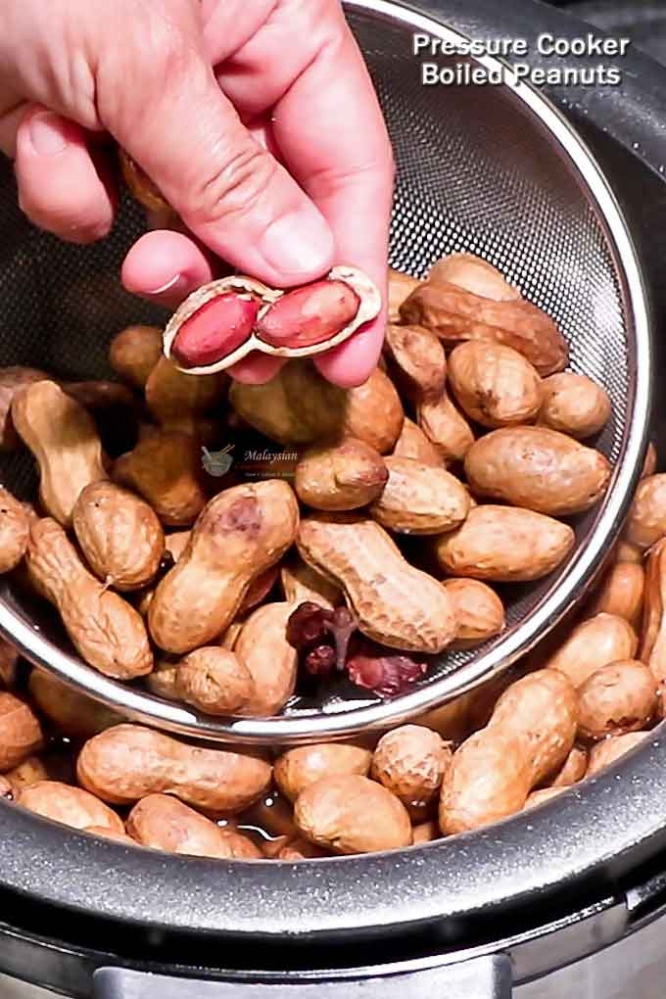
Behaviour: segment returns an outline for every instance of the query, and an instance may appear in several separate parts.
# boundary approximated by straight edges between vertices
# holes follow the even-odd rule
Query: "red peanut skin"
[[[360,307],[360,300],[351,287],[342,281],[318,281],[288,293],[274,303],[256,324],[256,335],[264,342],[274,347],[301,348],[322,343],[338,334],[354,320]]]
[[[206,366],[220,361],[237,349],[251,336],[260,305],[259,300],[246,298],[233,291],[212,299],[207,302],[182,324],[171,348],[175,358],[186,367]]]

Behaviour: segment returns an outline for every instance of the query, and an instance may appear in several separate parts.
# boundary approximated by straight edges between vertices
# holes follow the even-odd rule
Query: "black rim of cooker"
[[[70,909],[87,917],[179,931],[270,939],[310,941],[379,934],[446,921],[448,939],[454,939],[456,925],[464,932],[472,920],[530,909],[588,887],[591,898],[612,889],[630,869],[653,856],[666,845],[666,740],[662,725],[613,770],[572,789],[533,812],[466,835],[406,851],[295,864],[270,861],[241,864],[182,857],[131,848],[78,833],[0,802],[0,891],[7,901],[2,920],[12,922],[11,893],[42,906]],[[634,51],[626,60],[625,87],[602,100],[595,91],[583,91],[574,118],[585,111],[585,121],[605,131],[656,173],[666,149],[663,133],[654,123],[666,121],[666,91],[663,68]],[[459,31],[479,37],[535,37],[540,31],[551,31],[560,37],[576,37],[584,26],[574,18],[530,0],[508,0],[497,6],[493,0],[448,0],[444,3],[409,6],[440,18]],[[550,96],[570,101],[572,92],[550,88]]]

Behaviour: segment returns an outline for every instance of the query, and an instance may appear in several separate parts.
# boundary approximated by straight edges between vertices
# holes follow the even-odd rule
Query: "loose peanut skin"
[[[387,482],[389,474],[385,463],[377,451],[361,441],[350,438],[334,446],[324,446],[305,451],[296,468],[294,487],[301,502],[316,509],[336,511],[352,510],[369,504],[379,496]]]
[[[601,613],[584,621],[575,628],[564,642],[544,664],[549,667],[567,675],[576,688],[580,688],[585,681],[597,670],[611,662],[633,658],[636,652],[638,641],[635,633],[627,621],[622,618],[606,613]]]
[[[434,553],[442,568],[453,575],[494,582],[522,582],[535,580],[547,575],[561,564],[573,548],[575,537],[570,527],[542,514],[523,509],[487,504],[471,509],[464,524],[459,528],[435,539]]]
[[[364,747],[350,743],[322,743],[298,747],[286,751],[275,761],[274,776],[279,790],[293,803],[305,789],[320,780],[336,776],[353,774],[367,777],[373,757],[371,752]]]
[[[248,838],[234,831],[227,831],[175,798],[165,794],[147,795],[133,807],[127,821],[127,829],[131,837],[144,846],[170,853],[225,859],[261,859],[261,853]]]
[[[656,715],[658,704],[658,693],[657,682],[649,668],[639,661],[628,659],[609,664],[594,672],[578,690],[580,710],[579,737],[584,740],[597,741],[611,735],[618,735],[647,728]]]
[[[202,480],[202,454],[199,442],[189,434],[162,431],[140,441],[133,451],[122,456],[114,463],[113,476],[115,481],[137,492],[148,502],[164,525],[175,527],[186,527],[191,525],[203,509],[207,499]]]
[[[431,577],[407,563],[389,536],[378,524],[364,518],[340,514],[308,517],[301,522],[297,542],[299,551],[304,560],[338,584],[343,590],[351,608],[358,618],[360,630],[369,637],[392,648],[424,652],[440,652],[455,639],[457,623],[451,602],[442,585]]]
[[[624,539],[631,544],[643,550],[650,548],[666,534],[666,473],[660,473],[643,479],[638,485],[625,527]]]
[[[157,574],[165,548],[164,534],[158,517],[147,503],[128,491],[110,482],[98,482],[86,487],[80,495],[73,511],[73,528],[80,547],[94,573],[102,580],[122,592],[137,590],[149,584]]]
[[[51,820],[78,829],[85,829],[89,827],[98,827],[107,828],[113,832],[124,833],[124,827],[121,819],[116,813],[96,797],[85,790],[55,781],[45,780],[24,788],[17,797],[17,801],[22,807]]]
[[[605,574],[591,606],[590,613],[595,614],[604,612],[624,618],[636,629],[640,623],[644,602],[645,580],[645,571],[641,563],[616,562]]]
[[[453,758],[450,745],[444,742],[436,732],[420,725],[403,725],[382,736],[372,758],[371,776],[399,798],[411,813],[424,809],[438,794],[444,775]]]
[[[605,390],[586,376],[569,372],[562,372],[545,379],[542,384],[542,402],[538,418],[538,422],[554,430],[562,432],[578,439],[586,439],[599,433],[609,421],[612,411],[609,397]]]
[[[194,526],[188,546],[176,565],[159,584],[149,610],[149,624],[152,638],[162,650],[175,654],[184,654],[209,643],[222,634],[233,620],[253,580],[280,559],[294,541],[298,525],[298,505],[289,484],[279,480],[269,480],[226,490],[212,499]]]
[[[87,411],[70,397],[53,381],[41,381],[23,388],[15,397],[12,404],[12,418],[16,429],[37,460],[40,474],[40,500],[46,511],[60,523],[66,526],[71,524],[74,506],[80,494],[87,485],[107,478],[101,444],[94,421]]]
[[[4,487],[0,487],[0,575],[14,570],[21,561],[27,548],[30,524],[30,516],[25,506],[21,503]]]
[[[346,774],[323,779],[307,787],[297,799],[294,812],[296,824],[307,839],[338,854],[366,853],[395,849],[411,845],[413,836],[409,815],[403,804],[392,794],[379,784],[363,776]]]
[[[420,427],[405,417],[403,428],[393,451],[393,456],[397,457],[414,459],[429,466],[441,467],[443,463],[443,457],[436,445],[431,442]]]
[[[286,628],[288,620],[296,606],[287,602],[266,604],[256,609],[245,622],[234,644],[234,653],[251,676],[253,683],[253,694],[241,709],[241,714],[259,717],[266,717],[277,714],[294,692],[297,677],[298,653],[286,640]]]
[[[240,812],[261,796],[270,782],[272,770],[271,765],[259,756],[239,751],[199,748],[137,725],[119,725],[96,736],[85,744],[78,758],[77,775],[82,786],[111,804],[129,804],[154,793],[172,794],[195,807],[221,813]]]
[[[586,777],[591,777],[614,763],[624,755],[642,743],[648,732],[631,732],[622,735],[612,736],[607,738],[593,746],[590,752],[589,762]]]
[[[42,595],[58,609],[67,633],[83,659],[104,674],[119,679],[131,679],[149,673],[153,667],[153,658],[145,628],[139,613],[117,594],[110,591],[83,566],[75,549],[60,526],[52,518],[37,521],[31,528],[27,557],[27,564],[30,577]]]
[[[370,511],[373,518],[384,527],[395,532],[419,535],[436,534],[456,528],[465,520],[470,508],[469,495],[460,481],[443,468],[436,468],[408,458],[387,457],[385,462],[388,473],[388,480],[379,497],[371,506]]]
[[[426,328],[415,326],[400,326],[389,324],[386,329],[385,350],[396,382],[404,394],[411,399],[439,398],[445,388],[447,369],[446,359],[443,347],[437,337]]]
[[[456,646],[462,648],[481,643],[501,633],[505,625],[504,609],[501,599],[489,586],[478,580],[463,578],[444,579],[442,584],[454,603],[458,624]]]
[[[163,349],[161,328],[155,326],[135,325],[127,328],[115,336],[111,343],[109,353],[109,362],[114,371],[124,380],[136,388],[144,389],[149,376],[162,356]]]
[[[605,492],[610,476],[610,465],[602,454],[575,441],[565,435],[545,428],[521,426],[497,430],[476,441],[465,457],[465,472],[471,489],[477,496],[488,497],[552,516],[566,516],[585,511],[597,503]]]
[[[455,348],[450,355],[448,371],[449,383],[460,406],[468,417],[485,427],[494,428],[532,422],[538,413],[542,397],[541,379],[532,365],[517,351],[503,345],[471,340]]]

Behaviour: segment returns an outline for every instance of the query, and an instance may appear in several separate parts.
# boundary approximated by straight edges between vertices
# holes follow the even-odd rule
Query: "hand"
[[[126,289],[172,307],[215,274],[216,257],[270,284],[287,287],[318,278],[337,262],[362,267],[384,290],[393,177],[390,143],[368,74],[337,0],[75,0],[4,0],[0,9],[0,148],[15,158],[21,206],[34,223],[66,239],[85,243],[104,237],[112,227],[116,197],[104,159],[104,137],[110,134],[154,180],[192,235],[159,230],[145,234],[129,252],[122,271]],[[340,385],[361,384],[375,365],[382,346],[384,315],[346,344],[316,359],[321,372]],[[266,381],[280,362],[263,357],[246,360],[233,373],[242,380]]]

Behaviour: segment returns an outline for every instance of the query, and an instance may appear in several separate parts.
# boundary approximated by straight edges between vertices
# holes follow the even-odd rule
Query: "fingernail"
[[[67,147],[67,142],[62,132],[63,120],[60,116],[50,112],[45,112],[34,116],[29,123],[29,136],[31,144],[36,154],[40,156],[54,156],[63,152]]]
[[[295,275],[304,274],[308,275],[321,273],[331,265],[334,252],[334,242],[332,233],[328,225],[316,209],[312,207],[285,215],[270,225],[264,233],[260,246],[263,257],[270,266],[281,272]]]
[[[178,274],[164,284],[157,288],[146,290],[143,294],[153,296],[157,296],[172,292],[186,285],[186,280],[183,275]]]

